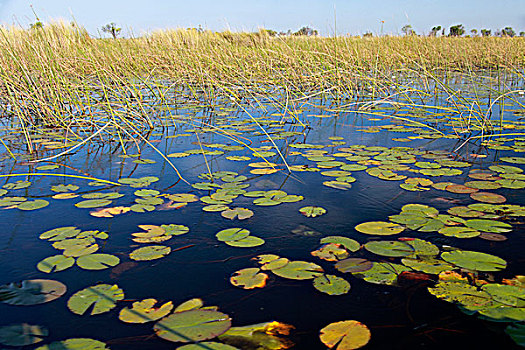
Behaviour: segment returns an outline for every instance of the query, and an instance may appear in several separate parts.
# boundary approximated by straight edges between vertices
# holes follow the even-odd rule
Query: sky
[[[255,31],[262,27],[278,31],[297,30],[305,25],[315,29],[323,36],[352,34],[359,35],[369,31],[375,34],[400,34],[403,26],[409,24],[419,34],[428,33],[433,26],[441,25],[446,28],[456,24],[463,24],[468,32],[472,29],[491,29],[495,31],[511,25],[517,33],[525,30],[525,0],[300,0],[147,0],[0,0],[0,23],[6,25],[18,25],[25,28],[36,21],[30,5],[43,23],[60,19],[68,22],[74,20],[95,36],[104,35],[99,28],[112,21],[122,28],[125,36],[133,35],[138,36],[158,29],[200,27],[216,31]]]

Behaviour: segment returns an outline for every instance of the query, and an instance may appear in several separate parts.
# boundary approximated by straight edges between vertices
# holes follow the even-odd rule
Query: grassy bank
[[[38,29],[28,30],[5,28],[0,29],[0,72],[1,102],[4,114],[9,113],[30,124],[67,125],[89,121],[95,124],[115,117],[118,123],[153,125],[152,117],[159,106],[169,106],[180,92],[188,92],[191,97],[210,101],[223,96],[241,101],[243,97],[260,99],[272,94],[285,100],[303,99],[314,94],[325,93],[331,97],[358,97],[367,94],[373,99],[392,87],[400,89],[407,88],[396,77],[408,75],[420,77],[424,81],[440,80],[446,74],[459,71],[474,82],[477,77],[486,75],[497,76],[518,75],[525,64],[525,38],[475,38],[385,37],[371,38],[349,37],[328,38],[318,37],[295,37],[273,38],[263,33],[198,32],[194,30],[170,30],[130,39],[98,39],[90,37],[84,29],[58,23]],[[438,87],[444,94],[451,94],[441,82]]]

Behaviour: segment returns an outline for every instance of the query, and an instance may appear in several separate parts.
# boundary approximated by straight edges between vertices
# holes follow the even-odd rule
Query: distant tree
[[[485,37],[491,36],[491,30],[489,29],[481,29],[481,34],[484,38]]]
[[[503,36],[514,37],[516,34],[512,27],[505,27],[505,28],[501,30],[501,35]]]
[[[525,37],[525,31],[521,31],[519,34],[520,37]]]
[[[122,28],[118,28],[114,22],[110,22],[112,23],[107,24],[101,28],[103,32],[111,34],[115,40],[120,33]]]
[[[293,33],[293,35],[300,36],[316,36],[318,35],[318,31],[307,26],[300,28],[297,32]]]
[[[364,37],[373,37],[373,33],[369,31],[368,31],[364,33],[363,36]]]
[[[470,32],[472,36],[477,36],[478,31],[476,30],[478,29],[472,29]]]
[[[458,25],[451,26],[449,29],[449,36],[453,36],[457,37],[461,36],[466,33],[465,32],[464,26],[462,24],[458,24]]]
[[[415,35],[415,31],[413,30],[411,25],[409,23],[401,28],[401,31],[407,36],[411,35]]]
[[[440,26],[435,26],[431,29],[430,36],[436,37],[434,36],[437,36],[437,33],[443,28]]]

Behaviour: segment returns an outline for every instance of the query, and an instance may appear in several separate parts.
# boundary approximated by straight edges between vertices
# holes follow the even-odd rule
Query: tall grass
[[[279,106],[286,110],[286,101],[305,99],[322,93],[334,98],[365,95],[372,91],[372,99],[379,98],[394,87],[399,91],[411,88],[394,77],[402,75],[418,76],[427,88],[431,85],[445,94],[454,95],[442,77],[458,70],[474,82],[478,76],[496,71],[500,74],[521,74],[525,61],[525,38],[515,38],[383,37],[366,38],[354,37],[269,37],[264,30],[257,33],[240,33],[187,30],[165,30],[130,39],[100,39],[91,37],[82,27],[56,23],[38,29],[24,30],[13,27],[0,27],[0,105],[4,112],[18,117],[23,125],[49,125],[67,128],[77,125],[92,125],[96,128],[111,122],[121,127],[120,132],[131,134],[144,127],[153,127],[159,106],[169,107],[184,95],[210,102],[221,96],[233,100],[273,98]]]

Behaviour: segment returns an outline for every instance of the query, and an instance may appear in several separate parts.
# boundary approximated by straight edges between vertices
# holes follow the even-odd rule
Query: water
[[[305,197],[303,201],[270,207],[254,206],[252,198],[238,197],[232,206],[250,208],[256,215],[245,221],[223,219],[220,214],[201,211],[204,203],[194,202],[176,210],[128,213],[110,218],[97,218],[89,215],[89,210],[72,206],[81,199],[53,200],[51,186],[59,184],[79,185],[78,194],[115,191],[126,195],[113,201],[112,205],[133,205],[135,188],[124,186],[93,187],[86,184],[91,180],[45,176],[3,178],[4,183],[27,179],[33,182],[29,188],[11,191],[7,196],[24,196],[49,200],[50,206],[34,211],[0,210],[0,284],[29,279],[46,278],[59,280],[69,287],[66,295],[49,303],[32,306],[14,306],[0,303],[1,326],[23,322],[45,326],[51,330],[44,343],[70,338],[87,337],[104,341],[113,349],[172,349],[179,345],[157,338],[152,331],[153,324],[126,324],[118,320],[118,312],[133,301],[150,298],[179,304],[191,298],[202,298],[207,306],[214,305],[231,317],[234,327],[275,320],[293,325],[295,329],[290,337],[296,344],[294,349],[324,349],[318,337],[320,329],[333,322],[345,320],[357,320],[367,325],[373,334],[368,349],[434,349],[447,347],[512,349],[516,346],[504,332],[507,323],[488,322],[461,312],[456,306],[436,298],[428,293],[429,281],[404,282],[397,286],[377,285],[335,270],[334,263],[321,260],[309,254],[320,247],[319,239],[330,234],[353,238],[363,244],[370,240],[399,238],[367,236],[358,232],[353,227],[364,221],[387,221],[389,215],[397,214],[406,203],[418,203],[432,206],[443,212],[454,205],[466,205],[476,202],[468,196],[431,189],[423,192],[408,192],[399,187],[400,181],[383,181],[362,171],[351,172],[356,180],[347,192],[321,185],[323,181],[332,180],[316,172],[294,172],[289,175],[278,155],[267,158],[284,170],[270,175],[252,175],[248,163],[258,161],[247,148],[218,155],[193,155],[182,158],[169,158],[189,183],[204,182],[198,176],[209,171],[234,171],[247,176],[248,191],[278,189]],[[251,114],[259,120],[274,137],[281,131],[293,131],[301,134],[275,140],[289,165],[308,164],[311,168],[315,163],[291,152],[307,152],[290,146],[297,143],[329,145],[334,141],[328,137],[341,137],[345,143],[323,148],[329,155],[351,145],[394,147],[410,147],[423,151],[452,151],[461,146],[462,140],[438,138],[413,139],[408,142],[398,142],[391,139],[418,135],[412,132],[400,133],[383,129],[376,133],[365,132],[368,128],[400,123],[398,120],[370,120],[355,112],[339,113],[329,119],[307,115],[335,115],[332,112],[305,105],[299,118],[311,126],[309,130],[296,123],[278,124],[278,111],[269,109],[267,113],[250,109]],[[55,160],[60,168],[48,171],[35,171],[35,165],[12,161],[6,151],[1,174],[40,173],[71,174],[114,181],[128,177],[156,176],[160,180],[147,187],[165,193],[192,193],[200,197],[208,195],[208,191],[197,190],[180,180],[169,164],[146,143],[140,142],[140,151],[130,142],[126,143],[127,154],[140,154],[142,159],[153,159],[155,164],[135,164],[132,158],[122,158],[123,152],[118,142],[100,142],[96,139],[70,154]],[[211,132],[192,132],[202,121],[240,133],[238,138],[252,147],[273,146],[265,135],[256,136],[261,128],[241,111],[220,110],[203,117],[199,109],[178,109],[177,115],[194,114],[194,121],[165,119],[171,126],[156,129],[146,137],[157,149],[166,154],[203,149],[214,150],[208,144],[237,144],[227,137]],[[46,274],[34,268],[41,259],[60,253],[48,242],[37,238],[41,232],[63,226],[76,226],[83,230],[98,230],[110,233],[99,252],[116,255],[122,260],[118,267],[99,271],[86,271],[74,266],[64,271]],[[309,280],[300,281],[281,278],[271,273],[265,288],[246,290],[232,286],[228,278],[237,270],[258,265],[251,259],[260,254],[276,254],[289,259],[310,261],[322,266],[326,273],[345,278],[352,286],[346,295],[330,296],[317,291]],[[522,248],[525,243],[521,225],[515,223],[505,242],[491,242],[479,238],[465,239],[446,237],[435,232],[425,233],[407,230],[398,236],[423,238],[441,247],[448,246],[494,254],[508,261],[507,269],[493,275],[497,281],[522,273]],[[161,243],[175,249],[187,247],[158,260],[133,262],[127,255],[141,244],[131,241],[131,233],[138,232],[141,224],[158,225],[171,223],[189,226],[190,232]],[[93,316],[77,316],[67,309],[67,301],[76,291],[99,283],[116,284],[125,291],[125,299],[109,312]],[[265,240],[265,245],[253,248],[235,248],[216,240],[215,233],[229,227],[243,227]],[[471,161],[473,169],[485,168],[499,157],[521,155],[512,150],[484,150],[487,158],[468,158],[479,146],[479,142],[461,147],[457,155]],[[499,189],[491,191],[505,196],[510,204],[524,204],[523,190]],[[327,215],[308,219],[299,213],[299,208],[310,205],[321,206],[327,210]],[[399,262],[398,258],[380,257],[362,249],[351,257],[365,257],[375,261]],[[466,182],[469,168],[462,168],[464,174],[453,177],[429,177],[434,181]],[[22,155],[24,146],[14,136],[8,145]],[[301,226],[317,231],[311,236],[291,232]],[[237,162],[227,160],[226,156],[250,156],[250,161]],[[392,114],[394,110],[384,106],[371,111]],[[510,112],[504,112],[505,119],[517,118]],[[412,177],[421,175],[398,171]],[[42,135],[46,140],[54,134]]]

